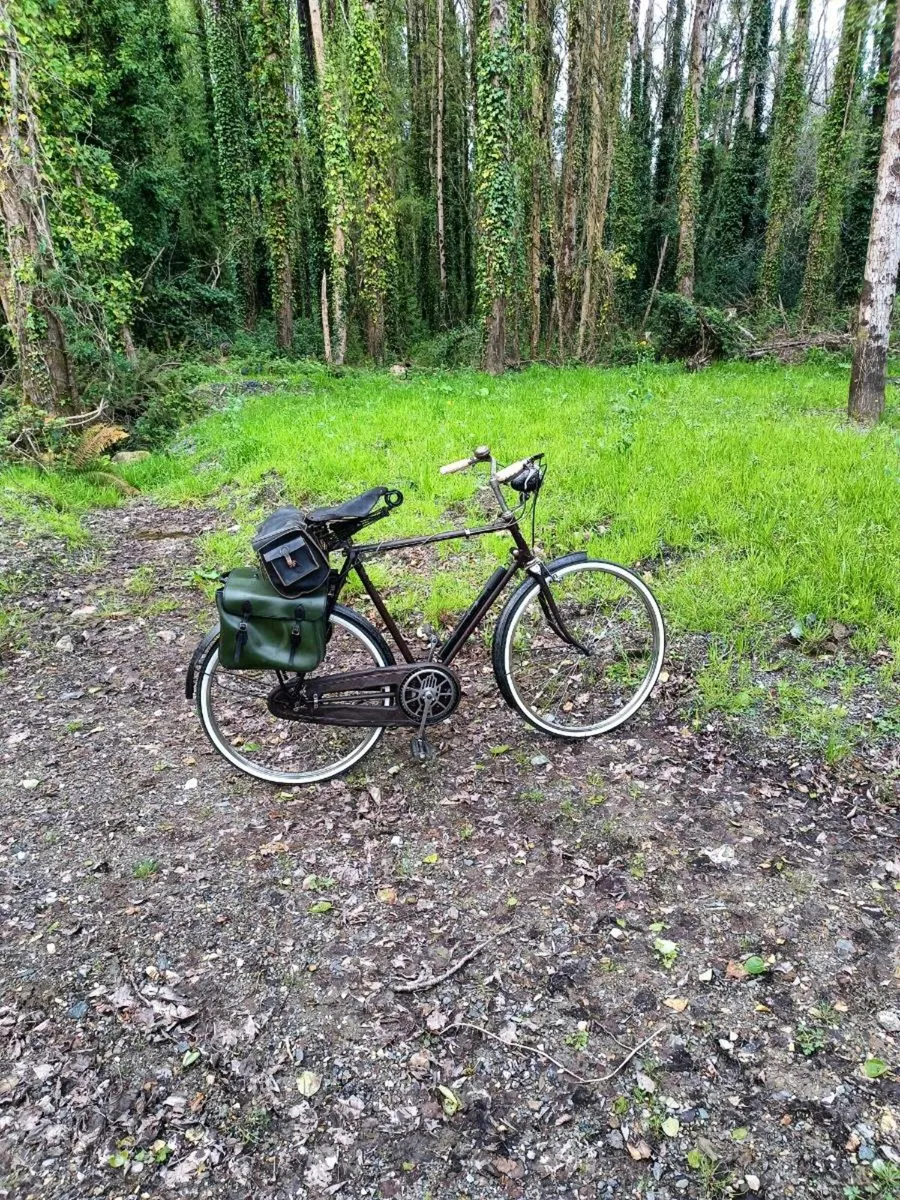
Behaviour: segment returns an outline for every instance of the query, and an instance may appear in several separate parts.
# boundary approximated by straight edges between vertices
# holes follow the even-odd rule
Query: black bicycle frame
[[[363,560],[399,550],[424,546],[450,540],[484,536],[491,533],[509,533],[513,541],[512,560],[507,567],[498,567],[486,582],[482,590],[436,653],[437,661],[447,664],[451,662],[495,603],[514,575],[529,566],[534,560],[532,549],[520,530],[516,516],[511,511],[495,522],[472,529],[453,530],[435,534],[363,544],[346,543],[341,547],[346,557],[339,573],[336,591],[338,596],[351,571],[355,572],[405,661],[412,663],[417,660],[379,592],[364,567]],[[560,627],[565,628],[552,596],[541,575],[542,591],[553,611]],[[565,639],[575,644],[568,634]]]

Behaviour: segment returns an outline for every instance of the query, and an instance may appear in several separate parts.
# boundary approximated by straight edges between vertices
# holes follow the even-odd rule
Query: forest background
[[[318,357],[332,364],[397,361],[429,367],[482,365],[493,372],[531,360],[627,364],[653,358],[686,359],[696,366],[777,338],[846,348],[862,281],[886,106],[895,12],[894,0],[792,0],[643,0],[405,0],[290,0],[0,0],[4,164],[0,350],[6,432],[17,453],[40,448],[50,415],[112,411],[150,445],[160,443],[191,410],[190,390],[172,368],[186,359],[229,355]]]

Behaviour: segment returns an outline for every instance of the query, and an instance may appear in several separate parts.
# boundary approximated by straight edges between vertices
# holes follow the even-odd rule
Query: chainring
[[[455,673],[438,663],[430,663],[417,666],[410,671],[399,687],[398,702],[403,712],[415,723],[429,725],[437,723],[451,714],[458,705],[460,697],[460,685]]]

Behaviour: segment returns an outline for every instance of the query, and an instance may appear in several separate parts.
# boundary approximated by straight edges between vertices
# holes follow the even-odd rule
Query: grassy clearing
[[[843,421],[848,372],[840,363],[792,367],[728,364],[697,374],[656,366],[611,370],[535,368],[497,380],[471,373],[406,377],[361,372],[334,379],[317,366],[280,366],[270,393],[243,395],[236,375],[227,405],[184,432],[174,451],[127,468],[128,479],[164,503],[228,503],[239,529],[209,535],[203,547],[205,569],[225,567],[247,560],[249,532],[260,515],[280,498],[299,503],[337,501],[379,482],[402,488],[407,503],[378,530],[386,536],[425,531],[456,520],[475,523],[483,514],[484,494],[476,493],[473,475],[440,477],[438,466],[487,441],[502,461],[544,449],[551,468],[538,510],[538,540],[547,553],[577,548],[649,571],[673,631],[711,635],[713,651],[701,687],[706,708],[752,707],[760,698],[746,667],[798,621],[812,641],[837,620],[852,629],[852,648],[865,653],[887,645],[900,657],[900,415],[893,401],[885,425],[863,433]],[[0,507],[7,513],[75,541],[84,536],[77,516],[91,505],[122,502],[119,496],[78,479],[15,470],[0,480]],[[475,582],[507,551],[502,538],[441,551],[441,569],[431,578],[414,577],[398,562],[380,565],[380,581],[408,593],[399,611],[423,611],[430,621],[463,608]]]

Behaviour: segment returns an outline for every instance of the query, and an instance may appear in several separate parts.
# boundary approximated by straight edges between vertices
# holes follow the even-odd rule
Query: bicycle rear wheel
[[[246,773],[264,781],[283,784],[306,784],[324,781],[349,770],[372,749],[383,733],[383,727],[343,727],[280,719],[270,713],[266,699],[280,681],[276,672],[224,670],[218,662],[218,637],[210,645],[199,668],[196,695],[197,710],[203,728],[213,745],[228,761]],[[356,671],[371,667],[392,665],[395,659],[380,633],[367,620],[351,610],[337,604],[331,616],[331,631],[326,660],[328,672]]]
[[[539,582],[530,579],[515,592],[499,618],[493,641],[493,665],[499,688],[507,702],[535,727],[557,736],[578,739],[608,732],[628,720],[648,698],[661,669],[665,645],[664,625],[659,606],[644,582],[626,568],[599,560],[583,560],[551,569],[547,582],[565,628],[579,646],[567,642],[552,626]]]

